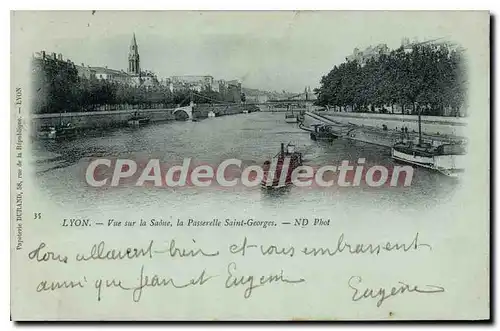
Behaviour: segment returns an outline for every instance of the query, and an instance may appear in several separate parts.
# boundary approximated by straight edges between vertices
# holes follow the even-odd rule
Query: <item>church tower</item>
[[[128,61],[129,61],[128,72],[129,74],[138,75],[140,74],[140,61],[137,43],[136,40],[135,34],[134,32],[130,47]]]

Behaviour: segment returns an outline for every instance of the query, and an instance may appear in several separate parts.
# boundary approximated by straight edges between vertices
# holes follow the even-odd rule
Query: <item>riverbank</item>
[[[97,129],[103,129],[113,127],[119,127],[128,125],[128,121],[133,115],[143,116],[149,118],[151,122],[162,122],[175,120],[177,113],[173,107],[169,109],[134,109],[106,111],[61,113],[39,114],[35,114],[31,116],[31,127],[34,132],[45,126],[56,126],[61,124],[70,125],[80,130]],[[196,105],[191,116],[195,119],[207,118],[210,111],[212,111],[218,116],[232,115],[242,113],[244,109],[250,108],[243,105]]]
[[[322,111],[320,112],[314,112],[315,114],[328,119],[345,124],[352,124],[360,126],[367,126],[381,129],[384,124],[389,130],[399,131],[403,127],[407,127],[410,132],[413,131],[418,132],[418,115],[387,114],[365,113],[345,113],[329,111]],[[422,133],[432,135],[441,135],[455,137],[466,137],[464,133],[467,123],[467,118],[461,117],[425,116],[421,116]]]
[[[350,139],[367,143],[388,147],[392,147],[395,143],[401,139],[401,128],[405,126],[408,128],[408,134],[411,139],[418,139],[418,120],[411,118],[407,118],[403,121],[392,118],[386,118],[394,115],[381,115],[381,117],[370,115],[366,118],[361,114],[355,114],[358,116],[341,115],[324,112],[306,112],[304,119],[304,125],[309,126],[315,124],[327,124],[342,128],[350,127],[351,129],[343,138]],[[428,123],[434,119],[430,119],[426,119],[427,123],[422,122],[422,138],[426,141],[439,144],[446,143],[453,143],[463,141],[463,132],[465,125],[454,118],[448,123],[442,121],[442,118],[436,118],[432,123]],[[461,135],[453,134],[444,134],[441,132],[461,133]],[[383,124],[387,125],[387,131],[382,128]]]

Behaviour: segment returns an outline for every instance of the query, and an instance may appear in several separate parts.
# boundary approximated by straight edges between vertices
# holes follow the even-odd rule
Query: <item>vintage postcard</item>
[[[490,14],[485,11],[224,11],[15,11],[11,13],[11,285],[12,320],[175,320],[179,321],[286,320],[482,320],[490,318],[489,130],[490,126]]]

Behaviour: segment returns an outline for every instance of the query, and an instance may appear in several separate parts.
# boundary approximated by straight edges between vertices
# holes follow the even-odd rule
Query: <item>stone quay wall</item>
[[[390,147],[402,138],[401,127],[405,126],[408,127],[408,134],[410,139],[418,140],[418,119],[407,118],[411,115],[404,115],[405,121],[399,121],[388,117],[401,115],[368,115],[371,117],[363,118],[363,114],[355,114],[359,116],[333,115],[323,112],[306,112],[304,119],[303,125],[307,127],[313,124],[327,124],[331,125],[340,132],[346,133],[342,138],[350,139],[367,143]],[[466,125],[461,118],[432,118],[422,119],[422,137],[424,141],[438,144],[460,142],[464,141],[463,134]],[[387,131],[382,128],[383,124],[387,125]]]
[[[384,124],[390,130],[399,130],[403,127],[407,127],[410,132],[418,132],[418,115],[384,114],[356,113],[344,113],[328,111],[321,111],[314,114],[345,124],[350,123],[361,126],[368,126],[381,129]],[[462,137],[466,136],[465,131],[467,124],[467,118],[459,117],[427,116],[421,116],[421,120],[422,132],[426,134],[439,135],[446,135],[458,137]]]
[[[80,112],[62,113],[36,114],[31,116],[31,128],[36,130],[44,126],[58,125],[62,123],[65,125],[69,124],[82,130],[89,129],[93,129],[122,126],[127,125],[128,119],[136,114],[150,118],[151,122],[158,122],[175,120],[174,108],[168,109],[133,109],[105,111]],[[220,116],[237,114],[243,112],[245,106],[241,105],[195,105],[193,113],[193,118],[207,118],[209,112],[213,111]]]

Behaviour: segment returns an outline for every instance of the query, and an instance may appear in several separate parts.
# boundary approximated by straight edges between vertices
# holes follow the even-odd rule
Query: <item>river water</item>
[[[343,159],[355,163],[360,158],[366,158],[366,165],[383,165],[390,168],[394,165],[388,148],[354,141],[340,139],[330,143],[312,141],[307,133],[293,124],[284,123],[284,113],[271,113],[259,112],[206,119],[196,122],[182,122],[176,121],[153,124],[137,128],[124,128],[107,131],[94,132],[72,140],[62,141],[34,141],[36,189],[53,204],[84,214],[93,211],[125,213],[131,211],[139,213],[157,211],[160,218],[163,209],[174,213],[185,212],[189,209],[207,213],[215,210],[230,215],[239,214],[257,209],[276,215],[284,210],[309,211],[329,214],[335,211],[344,213],[362,209],[382,212],[395,211],[407,213],[418,213],[424,210],[432,210],[453,197],[459,183],[438,173],[422,168],[416,168],[411,187],[383,188],[353,187],[345,188],[334,187],[322,189],[292,187],[289,191],[273,194],[264,193],[259,187],[231,189],[193,187],[181,189],[130,186],[107,188],[92,188],[84,180],[85,168],[90,159],[98,157],[144,160],[156,158],[168,163],[181,164],[184,158],[189,157],[197,162],[215,165],[226,159],[235,158],[242,160],[246,164],[261,164],[277,153],[281,142],[295,144],[297,149],[303,153],[306,165],[320,166],[328,164],[339,165]]]

